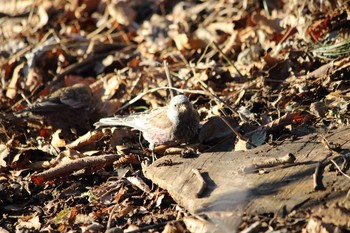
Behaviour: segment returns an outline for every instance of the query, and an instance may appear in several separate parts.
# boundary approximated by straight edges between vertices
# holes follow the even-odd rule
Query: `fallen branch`
[[[105,166],[112,163],[120,158],[118,157],[120,156],[113,154],[107,154],[103,155],[90,157],[87,157],[73,160],[67,163],[62,163],[55,167],[38,174],[31,176],[31,180],[36,184],[42,184],[43,182],[51,180],[70,175],[71,174],[75,171],[77,171],[86,168],[96,168]]]
[[[322,166],[322,161],[319,161],[317,165],[314,173],[313,174],[313,190],[316,191],[323,190],[325,189],[324,185],[322,181],[323,176],[321,171],[320,171],[323,165]]]
[[[332,162],[342,175],[343,175],[349,179],[350,179],[350,176],[343,172],[342,170],[338,165],[333,159],[329,160]]]
[[[192,169],[191,171],[194,173],[199,181],[200,186],[196,193],[196,197],[199,198],[201,197],[203,193],[207,186],[207,184],[200,173],[198,169]]]
[[[313,174],[313,190],[315,191],[324,190],[325,188],[323,183],[322,180],[323,177],[322,170],[325,164],[324,162],[332,155],[332,152],[329,152],[324,159],[317,163],[317,165],[314,173]]]
[[[319,162],[318,163],[314,173],[313,174],[313,190],[316,191],[323,190],[325,189],[324,185],[322,181],[323,176],[322,173],[322,168],[326,165],[332,162],[341,173],[347,177],[348,177],[339,167],[334,161],[334,160],[330,158],[332,156],[339,155],[339,152],[336,152],[342,149],[340,145],[329,142],[325,137],[321,136],[321,141],[320,139],[321,144],[325,146],[325,148],[329,150],[330,151],[326,156],[324,159]]]
[[[259,169],[275,167],[280,165],[289,164],[293,164],[296,159],[296,157],[291,153],[289,153],[284,156],[278,158],[274,158],[268,159],[267,160],[260,163],[256,163],[248,166],[246,166],[240,169],[240,173],[251,173],[259,171]]]

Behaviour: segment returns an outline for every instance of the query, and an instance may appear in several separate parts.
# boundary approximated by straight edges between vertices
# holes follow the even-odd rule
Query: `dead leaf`
[[[37,10],[37,14],[38,14],[40,20],[39,21],[36,25],[35,30],[36,32],[39,28],[40,29],[46,25],[47,25],[48,21],[49,21],[49,17],[44,6],[43,5],[39,5]]]
[[[148,194],[151,194],[151,189],[149,187],[140,177],[136,176],[131,176],[133,177],[127,177],[127,179],[130,183],[134,185],[140,189],[144,192]]]
[[[11,98],[9,99],[14,99],[17,94],[17,83],[20,78],[22,76],[21,72],[25,65],[25,63],[20,63],[22,64],[17,65],[13,72],[13,77],[12,75],[11,81],[8,86],[7,89],[6,93],[6,97]]]
[[[251,135],[250,142],[255,146],[259,146],[265,143],[267,136],[266,130],[264,128],[260,128],[262,129],[258,130]]]
[[[66,144],[65,140],[60,138],[60,133],[63,131],[60,129],[58,130],[57,130],[52,134],[51,145],[58,148],[63,147],[67,146],[66,145]]]
[[[186,226],[189,231],[194,233],[213,232],[217,232],[217,227],[209,222],[210,221],[206,221],[203,219],[196,218],[192,216],[187,216],[189,217],[185,217],[183,220]]]
[[[326,103],[319,101],[321,102],[314,102],[310,104],[310,112],[317,117],[323,117],[325,116],[327,112],[327,108],[325,104]]]
[[[93,143],[98,141],[104,137],[104,135],[101,131],[95,130],[94,131],[90,131],[83,135],[79,137],[74,141],[67,145],[67,148],[74,149],[78,149],[85,146],[90,145]]]
[[[7,145],[3,144],[0,144],[0,167],[4,167],[4,169],[7,165],[6,160],[5,160],[10,153],[10,149]]]
[[[190,42],[189,44],[189,39],[186,34],[175,34],[177,35],[172,36],[172,38],[174,41],[178,50],[189,49],[191,49]]]
[[[302,232],[305,233],[327,233],[334,232],[335,229],[334,228],[332,225],[322,222],[322,220],[317,217],[311,217],[308,222],[305,228],[303,228]]]
[[[39,217],[35,214],[34,216],[27,216],[24,218],[19,219],[18,226],[17,224],[16,229],[20,231],[25,229],[28,230],[39,230],[41,227],[41,225]]]
[[[236,142],[235,147],[235,151],[245,151],[249,149],[250,149],[249,146],[249,144],[244,140],[240,139]]]
[[[201,128],[199,134],[199,141],[203,144],[211,145],[215,145],[218,142],[224,138],[228,138],[233,141],[235,141],[235,135],[234,133],[224,120],[217,116],[214,116],[209,119]],[[238,126],[238,124],[236,120],[232,118],[228,117],[224,117],[226,121],[230,124],[230,126],[236,129]]]
[[[130,25],[135,18],[136,17],[136,13],[134,9],[126,2],[122,1],[120,1],[116,4],[108,4],[107,8],[109,13],[111,16],[113,18],[120,24],[128,26],[129,25]]]

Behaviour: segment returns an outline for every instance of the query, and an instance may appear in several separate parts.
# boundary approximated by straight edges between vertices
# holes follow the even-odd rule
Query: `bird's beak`
[[[181,112],[185,112],[187,109],[187,108],[186,104],[181,104],[179,107],[179,111]]]

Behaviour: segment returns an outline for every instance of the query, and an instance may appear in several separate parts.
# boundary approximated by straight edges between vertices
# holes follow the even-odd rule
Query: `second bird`
[[[61,129],[65,132],[69,132],[71,128],[77,129],[79,135],[88,131],[91,127],[90,123],[95,104],[91,89],[90,89],[89,85],[79,83],[74,85],[59,89],[45,97],[37,100],[34,104],[30,105],[26,108],[15,113],[14,115],[18,118],[30,118],[34,115],[43,117],[47,122],[48,124],[57,129]]]
[[[155,145],[165,144],[171,142],[176,142],[180,143],[187,142],[193,138],[197,133],[199,125],[199,115],[185,95],[177,95],[171,99],[170,104],[167,106],[155,109],[140,113],[136,113],[126,116],[117,116],[100,119],[95,125],[96,127],[107,126],[125,126],[134,128],[142,132],[144,138],[150,143],[149,147],[153,152]]]

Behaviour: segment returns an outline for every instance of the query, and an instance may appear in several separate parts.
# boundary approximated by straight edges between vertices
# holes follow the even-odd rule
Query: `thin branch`
[[[168,83],[168,87],[172,88],[173,86],[173,84],[170,73],[167,61],[165,59],[164,62],[163,62],[166,75]],[[169,89],[170,95],[172,99],[174,96],[173,90],[171,89]]]
[[[212,43],[208,43],[206,47],[203,52],[203,53],[199,59],[198,58],[197,64],[201,62],[202,58],[203,59],[207,52],[211,44]]]
[[[228,108],[234,113],[238,115],[237,111],[235,110],[228,104],[224,101],[222,100],[216,95],[214,93],[202,80],[197,77],[199,76],[197,76],[193,66],[191,64],[190,66],[193,74],[197,79],[199,83],[200,83],[205,94],[206,95],[213,97],[216,101],[215,101],[218,105],[221,103],[225,105]],[[223,118],[219,116],[228,126],[236,136],[240,139],[248,142],[249,143],[247,139],[244,137],[236,130]],[[226,116],[226,113],[222,110],[223,115]]]
[[[321,160],[317,165],[315,170],[313,174],[313,187],[314,191],[324,190],[325,188],[323,183],[322,180],[323,177],[321,169],[323,165]]]
[[[313,187],[314,191],[324,190],[325,188],[322,181],[323,176],[322,171],[323,168],[325,164],[324,163],[332,154],[331,150],[325,157],[325,158],[318,162],[314,173],[313,174]]]
[[[220,116],[217,116],[221,118],[220,119],[224,121],[227,126],[233,131],[238,138],[247,142],[251,144],[252,143],[248,142],[248,139],[242,135],[233,127],[231,125],[224,117]],[[255,147],[257,146],[253,145],[251,146],[255,146]]]
[[[115,204],[110,213],[109,216],[106,228],[106,232],[108,232],[110,229],[112,225],[113,216],[119,205],[119,203]]]
[[[244,77],[242,74],[235,65],[226,55],[213,40],[212,43],[214,46],[224,58],[236,71],[239,75],[239,76]]]
[[[335,166],[339,171],[339,172],[347,178],[350,179],[350,176],[343,172],[342,170],[338,165],[333,159],[330,159],[330,160]]]
[[[224,105],[234,113],[238,115],[238,112],[235,110],[228,104],[224,101],[219,98],[208,86],[208,85],[201,80],[196,74],[196,72],[193,65],[192,64],[194,63],[190,63],[189,65],[194,76],[201,85],[202,89],[203,90],[205,95],[213,97],[216,101],[218,103],[222,103]],[[225,116],[227,115],[225,114],[224,114]]]

